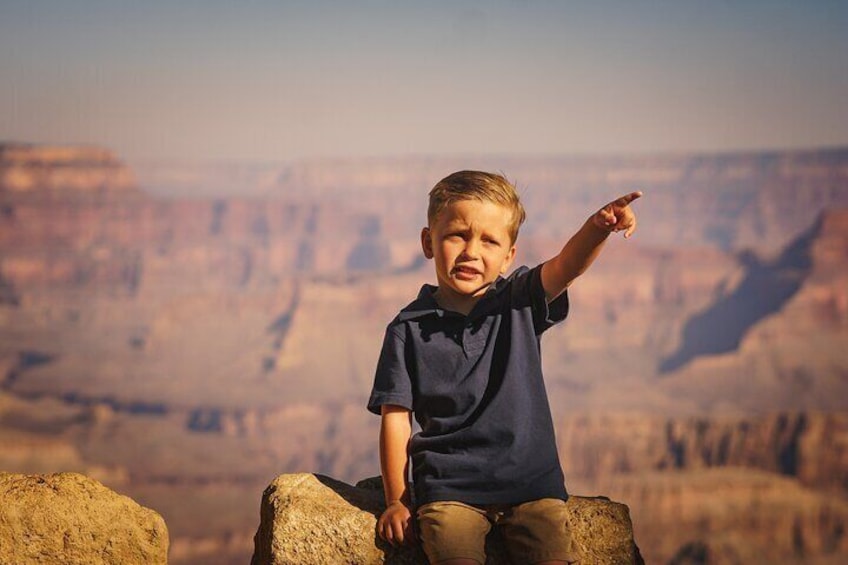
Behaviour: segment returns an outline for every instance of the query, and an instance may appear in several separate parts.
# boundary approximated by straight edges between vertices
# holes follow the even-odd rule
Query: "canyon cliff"
[[[131,170],[109,150],[97,147],[65,146],[51,146],[5,143],[0,145],[0,192],[11,193],[72,193],[76,196],[83,194],[126,193],[137,189],[135,178]]]
[[[595,208],[622,192],[641,189],[639,232],[630,240],[611,239],[601,259],[569,290],[572,306],[568,321],[547,332],[543,341],[544,371],[570,493],[608,496],[630,506],[636,540],[649,563],[824,562],[845,557],[846,403],[848,392],[848,149],[800,152],[628,157],[448,157],[306,161],[259,168],[179,166],[131,171],[105,149],[13,146],[0,149],[0,469],[17,472],[81,471],[161,512],[170,526],[173,563],[244,563],[252,551],[260,492],[280,473],[318,472],[349,481],[376,473],[377,420],[363,410],[385,325],[433,277],[417,243],[430,185],[460,167],[502,170],[519,185],[529,216],[519,239],[518,263],[531,265],[552,255]],[[216,197],[190,196],[191,181],[215,177]],[[179,178],[186,184],[179,196],[165,193]]]

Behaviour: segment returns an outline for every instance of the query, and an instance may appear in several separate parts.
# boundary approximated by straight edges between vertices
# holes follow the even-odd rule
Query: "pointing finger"
[[[633,201],[639,198],[643,195],[642,191],[634,191],[617,199],[615,202],[616,205],[622,206],[626,206]]]

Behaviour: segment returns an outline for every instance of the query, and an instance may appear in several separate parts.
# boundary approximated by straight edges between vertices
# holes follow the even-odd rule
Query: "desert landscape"
[[[773,563],[837,564],[848,560],[848,148],[796,151],[603,157],[470,155],[302,160],[268,165],[178,163],[129,165],[107,148],[0,143],[0,470],[15,472],[79,471],[163,514],[171,534],[171,563],[242,564],[250,560],[262,491],[279,473],[318,472],[349,482],[379,474],[376,443],[379,420],[364,410],[385,325],[434,275],[418,249],[429,187],[452,171],[468,168],[501,171],[517,184],[528,212],[515,263],[533,265],[553,255],[591,212],[621,193],[640,189],[639,229],[631,240],[612,238],[599,262],[572,287],[570,318],[544,335],[544,369],[569,491],[581,495],[603,495],[629,505],[637,543],[648,564]]]

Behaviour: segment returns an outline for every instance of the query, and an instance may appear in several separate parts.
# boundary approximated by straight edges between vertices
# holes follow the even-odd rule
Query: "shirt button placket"
[[[469,356],[479,354],[484,349],[487,336],[487,328],[479,327],[476,331],[472,331],[476,325],[470,321],[465,324],[463,331],[463,346],[465,353]]]

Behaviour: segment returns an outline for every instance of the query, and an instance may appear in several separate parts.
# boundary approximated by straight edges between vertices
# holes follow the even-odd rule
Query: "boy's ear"
[[[421,241],[422,249],[424,254],[427,259],[432,259],[434,255],[432,246],[431,233],[429,227],[424,227],[421,232]]]
[[[501,275],[505,274],[509,269],[514,260],[516,255],[517,249],[514,244],[510,249],[504,261],[500,270]]]

